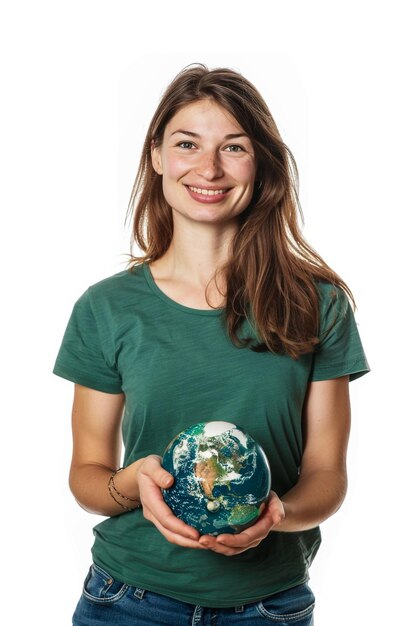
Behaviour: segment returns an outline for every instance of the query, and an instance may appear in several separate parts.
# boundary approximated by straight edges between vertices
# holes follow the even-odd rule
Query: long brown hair
[[[225,319],[230,338],[238,347],[249,346],[255,350],[267,350],[279,354],[286,353],[294,358],[313,351],[319,342],[319,295],[316,281],[324,281],[339,287],[354,301],[349,288],[304,239],[299,226],[299,218],[302,214],[298,196],[298,170],[292,153],[282,140],[268,107],[255,87],[238,72],[225,68],[211,70],[200,64],[186,67],[168,86],[152,119],[145,140],[139,167],[130,199],[129,209],[133,215],[132,244],[136,243],[145,254],[139,257],[131,256],[131,266],[157,260],[165,254],[173,237],[172,211],[163,194],[162,177],[153,170],[151,159],[151,145],[161,145],[166,125],[181,108],[189,103],[210,98],[231,113],[250,138],[254,146],[257,168],[255,189],[250,204],[239,217],[239,227],[233,241],[230,259],[221,269],[226,285]],[[239,332],[245,318],[255,327],[259,342],[240,336]]]

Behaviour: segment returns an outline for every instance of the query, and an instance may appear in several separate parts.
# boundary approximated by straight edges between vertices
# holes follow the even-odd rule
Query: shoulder
[[[132,296],[140,286],[143,280],[143,269],[140,265],[117,273],[101,280],[89,286],[82,297],[89,299],[92,303],[96,302],[105,303],[103,302],[121,301]]]
[[[321,281],[316,282],[319,299],[319,336],[321,343],[332,330],[351,322],[354,318],[354,313],[350,301],[346,292],[339,286],[333,283]]]
[[[340,313],[346,312],[350,305],[348,297],[345,291],[337,285],[333,283],[322,281],[316,281],[316,286],[319,298],[320,309],[321,313],[324,313],[330,309],[335,309]]]
[[[320,298],[320,317],[319,342],[315,354],[313,367],[310,378],[311,381],[327,380],[348,375],[352,381],[370,370],[362,345],[354,315],[354,311],[347,293],[339,286],[325,282],[319,282],[317,287]]]
[[[323,300],[327,301],[336,299],[339,295],[344,294],[344,291],[338,286],[333,283],[320,280],[316,280],[316,285],[321,301]]]
[[[87,291],[94,296],[111,295],[115,293],[119,294],[121,290],[127,289],[137,282],[143,270],[142,266],[134,266],[133,268],[124,270],[101,280],[89,286]]]
[[[143,268],[140,266],[136,266],[131,269],[124,270],[113,275],[105,278],[89,286],[78,299],[74,306],[74,311],[87,315],[93,315],[94,318],[103,320],[110,315],[113,318],[121,313],[132,305],[143,300],[144,284]]]

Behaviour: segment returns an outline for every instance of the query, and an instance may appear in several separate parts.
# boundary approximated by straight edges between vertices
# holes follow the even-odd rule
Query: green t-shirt
[[[124,466],[149,454],[162,455],[166,446],[177,433],[198,422],[215,420],[231,422],[240,425],[264,448],[271,466],[273,489],[282,496],[297,482],[303,447],[301,417],[308,382],[349,375],[352,380],[369,371],[350,304],[343,292],[326,283],[318,283],[321,299],[321,342],[318,351],[295,360],[287,356],[236,347],[228,338],[221,310],[197,310],[177,303],[164,294],[156,284],[146,264],[115,275],[89,288],[75,304],[54,369],[54,373],[81,385],[105,392],[125,394],[125,411],[122,424],[125,451]],[[232,557],[176,546],[166,541],[153,524],[146,520],[138,509],[102,521],[94,529],[93,559],[117,580],[197,605],[222,608],[253,602],[306,581],[309,567],[320,544],[320,528],[295,533],[273,532],[257,547]],[[245,337],[251,329],[245,325]]]

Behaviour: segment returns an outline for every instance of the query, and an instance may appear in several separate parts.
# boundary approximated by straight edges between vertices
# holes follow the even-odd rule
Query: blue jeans
[[[261,601],[225,609],[215,609],[192,605],[155,593],[134,587],[115,580],[103,569],[93,564],[85,581],[82,595],[73,617],[73,626],[229,626],[263,626],[274,623],[283,626],[313,626],[314,595],[306,583],[269,597]]]

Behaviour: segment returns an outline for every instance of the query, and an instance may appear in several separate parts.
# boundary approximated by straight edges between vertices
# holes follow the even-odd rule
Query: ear
[[[153,167],[157,174],[162,175],[163,172],[162,168],[162,164],[160,152],[160,147],[156,147],[154,141],[154,140],[152,140],[151,145],[151,155],[152,163]]]

